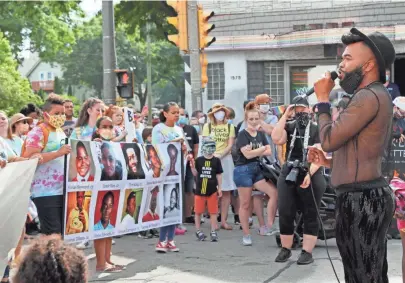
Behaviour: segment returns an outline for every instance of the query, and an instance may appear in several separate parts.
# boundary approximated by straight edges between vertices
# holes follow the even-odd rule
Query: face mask
[[[233,124],[233,120],[231,118],[229,121],[228,119],[228,124]]]
[[[205,117],[201,117],[199,120],[199,124],[205,124]]]
[[[211,143],[203,144],[203,145],[201,150],[202,154],[209,155],[211,155],[215,153],[216,149],[216,144],[213,142],[209,142]]]
[[[196,130],[198,134],[200,131],[200,126],[198,125],[194,125],[193,126]]]
[[[262,114],[266,114],[268,113],[270,109],[270,105],[268,104],[261,104],[260,106],[259,104],[259,109]]]
[[[386,75],[386,82],[388,83],[390,80],[390,76],[388,75]]]
[[[362,81],[364,77],[362,70],[362,66],[361,66],[350,72],[345,73],[344,79],[340,81],[340,85],[345,92],[349,94],[354,94],[355,90],[357,90]]]
[[[310,119],[310,115],[308,113],[304,112],[297,112],[295,115],[295,117],[299,127],[304,128],[308,125]]]
[[[56,129],[57,129],[61,128],[64,124],[66,120],[66,116],[64,115],[49,115],[49,124]]]
[[[177,124],[180,125],[188,125],[189,121],[189,119],[184,116],[180,116],[178,121]]]
[[[112,131],[109,129],[100,129],[99,132],[99,134],[102,138],[103,139],[108,141],[112,139],[113,138]]]
[[[223,121],[225,117],[225,112],[223,111],[219,111],[214,114],[215,119],[219,121]]]

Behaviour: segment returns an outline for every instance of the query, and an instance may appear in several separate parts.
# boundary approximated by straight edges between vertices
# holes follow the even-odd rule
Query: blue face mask
[[[194,125],[193,126],[196,130],[198,134],[200,131],[200,126],[198,125]]]
[[[228,120],[228,124],[233,124],[233,120],[229,119],[231,120]]]
[[[180,116],[178,121],[177,124],[180,125],[188,125],[189,121],[189,119],[184,116]]]

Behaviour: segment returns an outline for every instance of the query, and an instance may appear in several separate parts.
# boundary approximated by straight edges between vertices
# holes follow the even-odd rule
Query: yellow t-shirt
[[[210,137],[216,142],[216,152],[214,153],[221,154],[222,154],[225,149],[228,145],[229,138],[234,138],[235,136],[235,128],[233,125],[223,124],[219,125],[215,125],[211,124],[211,133],[210,133],[208,124],[205,124],[203,128],[203,137],[211,136]]]

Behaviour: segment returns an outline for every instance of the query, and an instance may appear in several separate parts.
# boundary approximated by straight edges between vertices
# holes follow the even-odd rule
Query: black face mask
[[[295,115],[296,120],[299,128],[305,128],[308,124],[310,120],[310,116],[309,113],[303,112],[297,112]]]
[[[362,65],[351,72],[349,72],[345,73],[344,79],[340,81],[340,85],[345,92],[349,94],[354,94],[354,93],[358,88],[363,80],[364,76],[363,72],[362,71]]]

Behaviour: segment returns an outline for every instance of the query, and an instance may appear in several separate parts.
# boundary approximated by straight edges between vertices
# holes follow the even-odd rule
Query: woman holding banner
[[[175,102],[170,102],[164,105],[163,110],[159,115],[160,123],[153,128],[152,135],[152,144],[155,145],[163,143],[177,142],[181,142],[183,150],[185,146],[184,143],[184,137],[182,129],[178,126],[176,126],[176,123],[179,119],[179,107]],[[178,252],[180,250],[176,246],[174,240],[176,225],[168,225],[170,226],[161,227],[160,230],[159,241],[156,246],[155,251],[165,253],[168,251]]]

